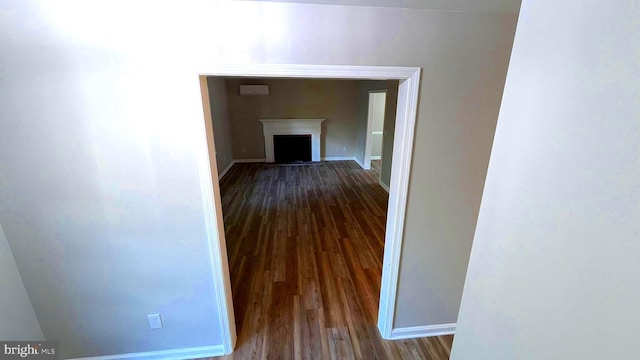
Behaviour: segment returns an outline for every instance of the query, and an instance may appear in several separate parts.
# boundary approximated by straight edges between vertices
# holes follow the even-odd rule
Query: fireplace
[[[306,135],[273,135],[274,149],[274,162],[279,163],[306,162],[311,161],[311,146],[312,136],[308,134]]]
[[[267,163],[278,162],[304,161],[320,161],[320,146],[321,124],[324,119],[262,119],[258,120],[263,124],[263,131],[265,143],[265,160]],[[298,159],[288,160],[284,160],[276,157],[275,143],[280,141],[280,136],[290,136],[293,135],[299,136],[303,134],[303,137],[288,138],[288,140],[301,143],[305,141],[309,144],[309,138],[311,144],[305,146],[311,154],[309,160]],[[283,151],[285,158],[290,157],[300,157],[300,155],[294,155],[300,150],[294,150],[290,151]]]

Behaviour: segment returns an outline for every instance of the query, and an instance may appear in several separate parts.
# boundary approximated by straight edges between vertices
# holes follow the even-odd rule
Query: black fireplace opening
[[[310,134],[304,135],[273,135],[274,149],[274,161],[277,163],[285,163],[308,162],[313,158],[311,156],[312,138]]]

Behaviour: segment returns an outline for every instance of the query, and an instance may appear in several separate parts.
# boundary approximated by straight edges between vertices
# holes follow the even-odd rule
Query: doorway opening
[[[368,170],[370,169],[372,160],[381,160],[383,153],[384,127],[386,104],[387,94],[386,89],[382,91],[369,91],[367,122],[364,168]]]
[[[211,111],[206,76],[236,77],[347,79],[374,80],[399,80],[398,96],[393,147],[391,176],[385,235],[383,266],[377,324],[381,336],[386,339],[392,338],[400,257],[413,143],[420,75],[420,69],[401,67],[270,65],[259,66],[217,66],[199,73],[204,112],[205,130],[208,150],[205,154],[201,173],[203,198],[205,209],[212,264],[213,279],[216,286],[216,301],[225,354],[232,352],[236,339],[236,335],[230,278],[219,184],[217,180],[219,173],[215,158],[216,149],[213,133]]]

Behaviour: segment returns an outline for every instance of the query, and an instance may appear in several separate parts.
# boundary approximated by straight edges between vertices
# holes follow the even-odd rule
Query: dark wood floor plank
[[[373,163],[371,171],[362,170],[354,161],[336,161],[319,165],[287,166],[271,166],[259,163],[235,164],[220,183],[238,338],[235,353],[216,359],[449,359],[453,336],[395,341],[381,339],[376,325],[381,279],[388,194],[378,183],[380,167],[379,161]]]

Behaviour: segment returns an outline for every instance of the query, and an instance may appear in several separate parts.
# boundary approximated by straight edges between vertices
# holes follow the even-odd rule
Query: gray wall
[[[7,242],[2,228],[0,226],[0,338],[3,341],[9,341],[44,340],[44,336],[41,329],[30,301],[23,284],[11,251]]]
[[[217,167],[219,172],[223,171],[234,161],[233,152],[233,145],[231,127],[231,122],[229,117],[227,93],[224,79],[219,77],[208,77],[207,82],[209,93],[209,98],[211,109],[212,123],[214,131],[214,137]]]
[[[356,133],[356,127],[358,92],[358,81],[348,80],[284,79],[226,79],[227,93],[233,138],[234,159],[264,159],[264,140],[262,124],[257,119],[308,118],[323,118],[321,141],[321,157],[352,157],[354,152],[354,144]],[[255,96],[239,95],[240,84],[263,84],[269,86],[269,96]]]
[[[382,90],[387,90],[386,100],[385,115],[383,128],[384,134],[382,148],[382,166],[381,170],[380,181],[388,187],[390,186],[390,182],[394,135],[399,81],[390,81],[361,81],[359,89],[359,103],[356,144],[355,156],[360,162],[364,162],[368,116],[369,96],[369,91]]]
[[[453,350],[452,359],[638,359],[637,335],[640,331],[638,308],[640,301],[640,186],[640,77],[638,69],[640,62],[640,6],[632,1],[605,2],[593,0],[566,2],[546,0],[524,0],[522,7],[470,262]]]
[[[118,5],[106,0],[54,4],[45,0],[3,3],[0,41],[2,67],[0,89],[0,221],[46,339],[60,340],[64,358],[220,344],[221,340],[204,216],[199,169],[206,146],[198,75],[215,64],[270,63],[417,66],[423,68],[398,295],[396,326],[430,325],[455,322],[516,21],[512,5],[502,11],[456,11],[439,11],[259,2],[153,2],[153,13],[145,2]],[[166,327],[160,331],[149,331],[145,314],[162,312]],[[246,24],[260,24],[260,31],[242,31],[238,18]]]

